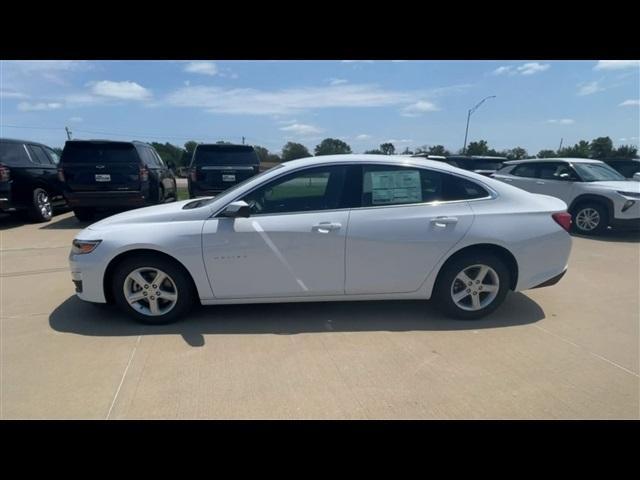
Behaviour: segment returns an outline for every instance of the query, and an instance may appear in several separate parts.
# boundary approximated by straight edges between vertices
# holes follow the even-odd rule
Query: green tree
[[[538,158],[553,158],[557,157],[557,155],[556,151],[548,149],[543,149],[538,152],[537,157]]]
[[[582,140],[573,146],[566,147],[558,151],[558,156],[561,157],[584,158],[590,158],[591,151],[589,142]]]
[[[379,149],[371,149],[373,150],[368,150],[363,153],[367,154],[383,154],[383,152]]]
[[[489,155],[489,150],[488,145],[486,140],[480,140],[476,142],[470,142],[467,147],[465,154],[468,155],[475,155],[480,156]]]
[[[259,146],[255,146],[253,147],[257,154],[259,158],[261,163],[263,162],[276,163],[280,163],[281,161],[280,157],[276,154],[270,153],[266,148]]]
[[[610,137],[600,137],[593,139],[589,146],[591,158],[598,159],[608,158],[612,156],[613,148],[613,143]]]
[[[308,150],[304,145],[297,143],[293,142],[289,142],[283,146],[281,158],[283,162],[284,162],[300,158],[303,158],[312,156]]]
[[[429,155],[444,156],[448,156],[452,154],[442,145],[435,145],[430,147],[429,148],[427,152]]]
[[[184,151],[182,155],[181,165],[185,166],[189,166],[195,149],[199,142],[193,141],[189,141],[184,144]]]
[[[169,164],[173,163],[176,167],[185,165],[182,162],[183,157],[184,149],[178,146],[168,143],[163,144],[156,142],[152,142],[151,144],[161,157],[165,164]]]
[[[629,159],[636,158],[638,152],[638,148],[631,145],[622,145],[613,151],[612,156],[616,157],[625,158]]]
[[[402,155],[412,155],[414,152],[409,149],[409,147],[406,147],[404,151],[403,150]]]
[[[395,147],[392,143],[388,142],[380,145],[380,150],[383,154],[388,155],[394,155],[395,153]]]
[[[343,154],[348,154],[353,153],[349,145],[343,141],[339,139],[327,138],[323,140],[316,146],[314,152],[316,156],[324,155]]]
[[[512,149],[507,151],[505,156],[510,160],[518,160],[526,158],[528,158],[528,153],[524,148],[520,147],[516,147]]]

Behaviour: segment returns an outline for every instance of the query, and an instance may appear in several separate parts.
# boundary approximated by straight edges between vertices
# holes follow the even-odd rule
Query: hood
[[[87,227],[90,230],[99,230],[119,225],[134,224],[143,224],[147,223],[151,224],[166,223],[181,221],[204,219],[208,218],[211,214],[211,208],[207,206],[199,208],[183,210],[183,207],[187,204],[194,201],[194,199],[141,208],[128,211],[111,216],[97,222]]]
[[[591,187],[600,188],[604,189],[620,191],[626,191],[640,193],[640,183],[628,180],[626,181],[606,181],[586,182]]]

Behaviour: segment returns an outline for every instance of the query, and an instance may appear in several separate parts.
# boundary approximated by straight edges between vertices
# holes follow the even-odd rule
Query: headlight
[[[77,254],[87,254],[92,252],[101,242],[101,240],[80,240],[74,239],[72,243],[72,253]]]
[[[617,191],[618,194],[628,197],[635,198],[640,198],[640,193],[634,192]]]

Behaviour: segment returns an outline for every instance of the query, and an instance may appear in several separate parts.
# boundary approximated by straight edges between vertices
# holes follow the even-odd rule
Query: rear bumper
[[[92,207],[96,208],[103,207],[139,207],[147,205],[147,200],[144,194],[139,191],[132,191],[128,192],[120,191],[112,191],[110,192],[65,192],[64,196],[68,204],[71,208],[78,207]]]
[[[0,187],[0,210],[8,210],[13,208],[10,184],[6,183]]]
[[[537,288],[541,288],[554,285],[558,283],[563,277],[566,273],[568,269],[566,269],[559,274],[542,283],[535,286],[531,287],[533,289]]]

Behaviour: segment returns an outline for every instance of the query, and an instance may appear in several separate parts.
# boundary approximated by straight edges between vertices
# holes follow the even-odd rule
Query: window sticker
[[[369,172],[371,176],[372,205],[407,203],[415,203],[422,202],[422,193],[420,179],[420,172],[416,170],[399,170],[395,171],[379,171]]]

